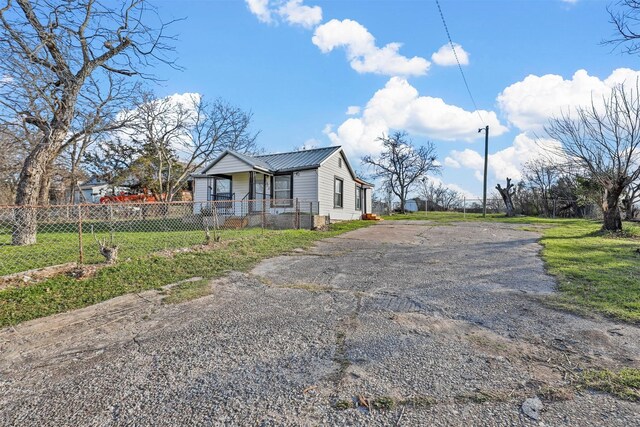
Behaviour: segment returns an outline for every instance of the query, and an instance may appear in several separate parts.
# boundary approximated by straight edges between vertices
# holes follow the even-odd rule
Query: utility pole
[[[478,131],[480,134],[483,130],[485,133],[485,142],[484,165],[484,172],[483,193],[483,218],[486,217],[486,208],[487,186],[487,177],[488,155],[488,149],[489,129],[488,125],[484,128],[479,128]]]

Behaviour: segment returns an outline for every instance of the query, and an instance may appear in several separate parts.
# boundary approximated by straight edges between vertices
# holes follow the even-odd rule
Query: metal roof
[[[321,148],[290,152],[251,156],[233,151],[227,150],[223,153],[211,163],[203,168],[200,173],[191,174],[194,177],[202,177],[211,168],[226,155],[230,154],[254,168],[263,170],[270,173],[287,172],[317,168],[329,157],[342,149],[339,146]],[[356,176],[348,161],[345,156],[345,162],[354,179],[355,179],[361,184],[373,187],[373,184],[367,182],[361,179]]]
[[[254,156],[252,158],[258,161],[266,162],[271,170],[275,172],[283,172],[297,170],[314,168],[319,167],[324,160],[341,148],[339,145],[333,147],[329,147],[292,152],[271,154]]]

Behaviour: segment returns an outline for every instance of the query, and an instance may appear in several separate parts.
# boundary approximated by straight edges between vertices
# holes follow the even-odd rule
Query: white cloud
[[[341,21],[334,19],[316,28],[312,41],[324,53],[330,52],[336,48],[344,47],[352,68],[360,73],[372,73],[386,75],[425,75],[430,66],[430,62],[421,57],[408,58],[398,53],[401,43],[390,43],[381,48],[377,47],[373,35],[362,25],[356,21],[347,19]]]
[[[250,11],[262,22],[271,24],[277,22],[277,17],[291,25],[298,25],[309,29],[314,27],[322,21],[322,9],[318,6],[308,6],[303,4],[303,0],[245,0]]]
[[[434,63],[441,66],[452,66],[457,65],[456,54],[460,65],[469,65],[469,54],[463,49],[461,45],[454,42],[455,54],[450,44],[446,44],[441,47],[438,51],[432,54],[431,58]]]
[[[512,84],[499,94],[497,100],[501,109],[506,115],[509,121],[523,131],[540,131],[550,118],[571,110],[578,106],[585,106],[590,104],[592,100],[599,102],[603,96],[607,96],[613,87],[622,83],[635,84],[640,75],[640,71],[622,68],[613,71],[611,75],[604,80],[591,76],[584,70],[578,70],[571,79],[565,80],[562,76],[549,74],[541,76],[529,75],[522,81]]]
[[[302,4],[302,0],[291,0],[279,7],[278,12],[289,24],[299,25],[305,28],[312,28],[317,25],[322,21],[322,9],[318,6],[307,6]]]
[[[359,106],[350,106],[347,108],[346,115],[356,115],[360,113],[361,109]]]
[[[521,133],[515,137],[512,145],[489,156],[488,163],[489,174],[496,180],[500,181],[504,180],[508,177],[517,181],[522,179],[522,167],[526,162],[538,158],[547,158],[554,157],[560,148],[559,144],[555,141],[547,139],[535,139],[531,137],[526,133]],[[474,176],[481,182],[483,178],[484,160],[482,155],[476,151],[470,149],[466,149],[461,151],[452,150],[447,158],[445,158],[445,165],[456,168],[464,167],[470,169],[474,172]]]
[[[444,165],[452,168],[456,168],[457,169],[461,167],[460,163],[457,161],[448,156],[447,156],[444,161]]]
[[[376,139],[391,129],[402,129],[414,134],[441,140],[458,140],[471,141],[483,136],[476,131],[484,125],[475,112],[467,111],[457,106],[446,104],[442,99],[426,96],[420,96],[417,90],[402,77],[392,77],[383,88],[378,90],[368,102],[360,116],[347,119],[336,130],[330,129],[326,133],[334,144],[344,146],[349,153],[356,155],[378,153],[382,145]],[[507,128],[501,125],[494,112],[481,110],[481,114],[490,126],[492,135],[498,136],[506,132]]]
[[[245,0],[250,11],[257,17],[259,21],[266,23],[273,23],[272,11],[269,7],[269,0]]]

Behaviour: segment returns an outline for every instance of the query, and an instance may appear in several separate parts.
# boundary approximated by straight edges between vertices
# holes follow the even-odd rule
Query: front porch
[[[267,229],[311,229],[323,226],[328,223],[328,218],[319,214],[319,201],[305,201],[297,199],[276,200],[264,197],[260,199],[226,200],[213,200],[196,204],[193,211],[201,216],[204,224],[209,227],[219,229],[237,229],[251,227],[259,227]]]

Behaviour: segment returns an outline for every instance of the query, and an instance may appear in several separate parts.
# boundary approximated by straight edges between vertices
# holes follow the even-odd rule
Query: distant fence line
[[[523,214],[545,216],[553,218],[562,217],[585,218],[599,219],[602,214],[600,207],[593,203],[583,204],[579,201],[568,199],[547,199],[547,205],[543,209],[530,205],[523,206],[519,201],[514,200],[516,214]],[[483,200],[479,198],[462,198],[445,205],[429,201],[426,205],[424,199],[417,203],[412,199],[405,202],[405,211],[412,212],[447,211],[465,213],[483,213]],[[378,200],[373,202],[373,213],[380,215],[390,215],[400,210],[400,203],[395,201],[390,204]],[[492,214],[506,213],[504,202],[501,198],[488,198],[486,212]]]
[[[326,225],[326,218],[318,216],[319,208],[317,201],[304,201],[296,199],[268,200],[224,200],[201,202],[133,203],[119,203],[37,206],[0,206],[0,276],[67,263],[97,263],[105,260],[99,251],[101,242],[111,242],[118,247],[120,259],[134,258],[160,251],[183,248],[209,243],[221,230],[229,237],[261,229],[309,229]],[[14,245],[16,233],[24,232],[25,224],[19,222],[27,209],[30,213],[35,227],[35,245]]]

